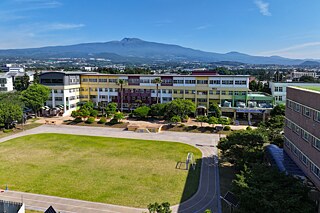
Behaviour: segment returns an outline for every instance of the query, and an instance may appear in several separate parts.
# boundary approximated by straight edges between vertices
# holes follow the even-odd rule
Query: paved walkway
[[[215,134],[183,133],[175,132],[147,133],[140,133],[125,131],[123,129],[99,127],[75,126],[70,126],[64,125],[54,126],[42,125],[42,126],[6,137],[0,139],[0,143],[14,138],[26,135],[44,133],[57,133],[81,135],[102,136],[110,137],[127,138],[180,142],[195,146],[201,150],[203,157],[201,168],[201,174],[199,186],[197,193],[191,198],[183,203],[173,206],[173,212],[190,213],[204,212],[205,209],[209,208],[216,212],[217,200],[216,187],[218,183],[215,172],[217,168],[214,158],[217,152],[215,147],[219,139],[219,135]],[[142,209],[84,201],[50,196],[10,191],[8,191],[0,194],[0,199],[21,202],[22,198],[27,208],[37,210],[43,210],[51,205],[57,210],[61,212],[71,213],[72,212],[91,212],[100,213],[104,212],[127,213],[134,213],[147,211],[146,209]]]

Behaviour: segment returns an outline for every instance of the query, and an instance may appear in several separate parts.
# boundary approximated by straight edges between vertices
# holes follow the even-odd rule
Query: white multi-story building
[[[286,97],[287,87],[290,86],[320,86],[320,83],[310,83],[292,82],[269,82],[269,88],[271,89],[271,93],[272,95],[275,99],[275,104],[285,104],[286,102]]]
[[[11,64],[7,64],[2,66],[1,65],[0,70],[3,72],[18,72],[22,73],[24,72],[24,68],[22,67],[14,66]]]
[[[0,92],[8,92],[13,91],[14,87],[13,89],[13,79],[12,77],[5,74],[0,75]]]

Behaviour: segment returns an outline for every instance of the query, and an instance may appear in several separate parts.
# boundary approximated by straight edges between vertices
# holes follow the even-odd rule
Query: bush
[[[175,123],[181,122],[181,117],[176,115],[174,116],[170,119],[170,122]]]
[[[86,121],[86,123],[91,124],[95,122],[95,118],[93,117],[89,117]]]
[[[189,120],[189,116],[187,115],[185,115],[182,119],[183,122],[187,122]]]
[[[105,124],[107,120],[106,119],[105,117],[101,117],[99,121],[97,122],[100,124]]]
[[[3,132],[5,133],[9,133],[13,131],[12,129],[4,129]]]
[[[107,124],[114,125],[119,123],[117,119],[114,118],[112,119],[108,122],[109,123]]]
[[[150,109],[150,108],[146,106],[142,106],[137,108],[133,111],[133,113],[136,117],[140,119],[144,119],[148,116]]]
[[[231,127],[230,126],[226,126],[222,129],[225,131],[230,131],[231,129]]]
[[[90,114],[90,116],[95,117],[99,116],[98,115],[98,111],[96,110],[92,110]]]
[[[218,118],[218,123],[221,124],[226,125],[230,125],[230,119],[227,117],[222,117]]]
[[[78,123],[82,122],[82,118],[80,117],[76,117],[74,120],[74,122]]]

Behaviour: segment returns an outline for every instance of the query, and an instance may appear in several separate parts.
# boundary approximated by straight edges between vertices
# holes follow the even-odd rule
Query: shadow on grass
[[[192,197],[197,191],[199,186],[200,178],[201,167],[202,161],[204,159],[197,159],[195,169],[193,169],[191,165],[189,168],[188,173],[184,187],[184,189],[180,200],[180,204],[185,201]],[[181,162],[181,164],[180,168],[175,168],[177,169],[186,170],[186,166],[185,162]],[[180,206],[179,205],[178,213],[180,208],[181,212]]]

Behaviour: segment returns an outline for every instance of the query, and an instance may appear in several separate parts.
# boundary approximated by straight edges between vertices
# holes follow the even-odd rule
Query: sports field
[[[199,166],[196,172],[189,173],[187,190],[185,187],[188,171],[175,168],[177,161],[184,161],[188,152],[193,152],[196,158],[201,158],[201,152],[194,147],[179,143],[154,141],[98,137],[68,135],[60,134],[39,134],[17,138],[0,144],[0,187],[4,188],[7,183],[9,190],[13,190],[71,198],[144,208],[151,202],[168,202],[172,205],[186,199],[196,192],[198,185],[200,171]]]

